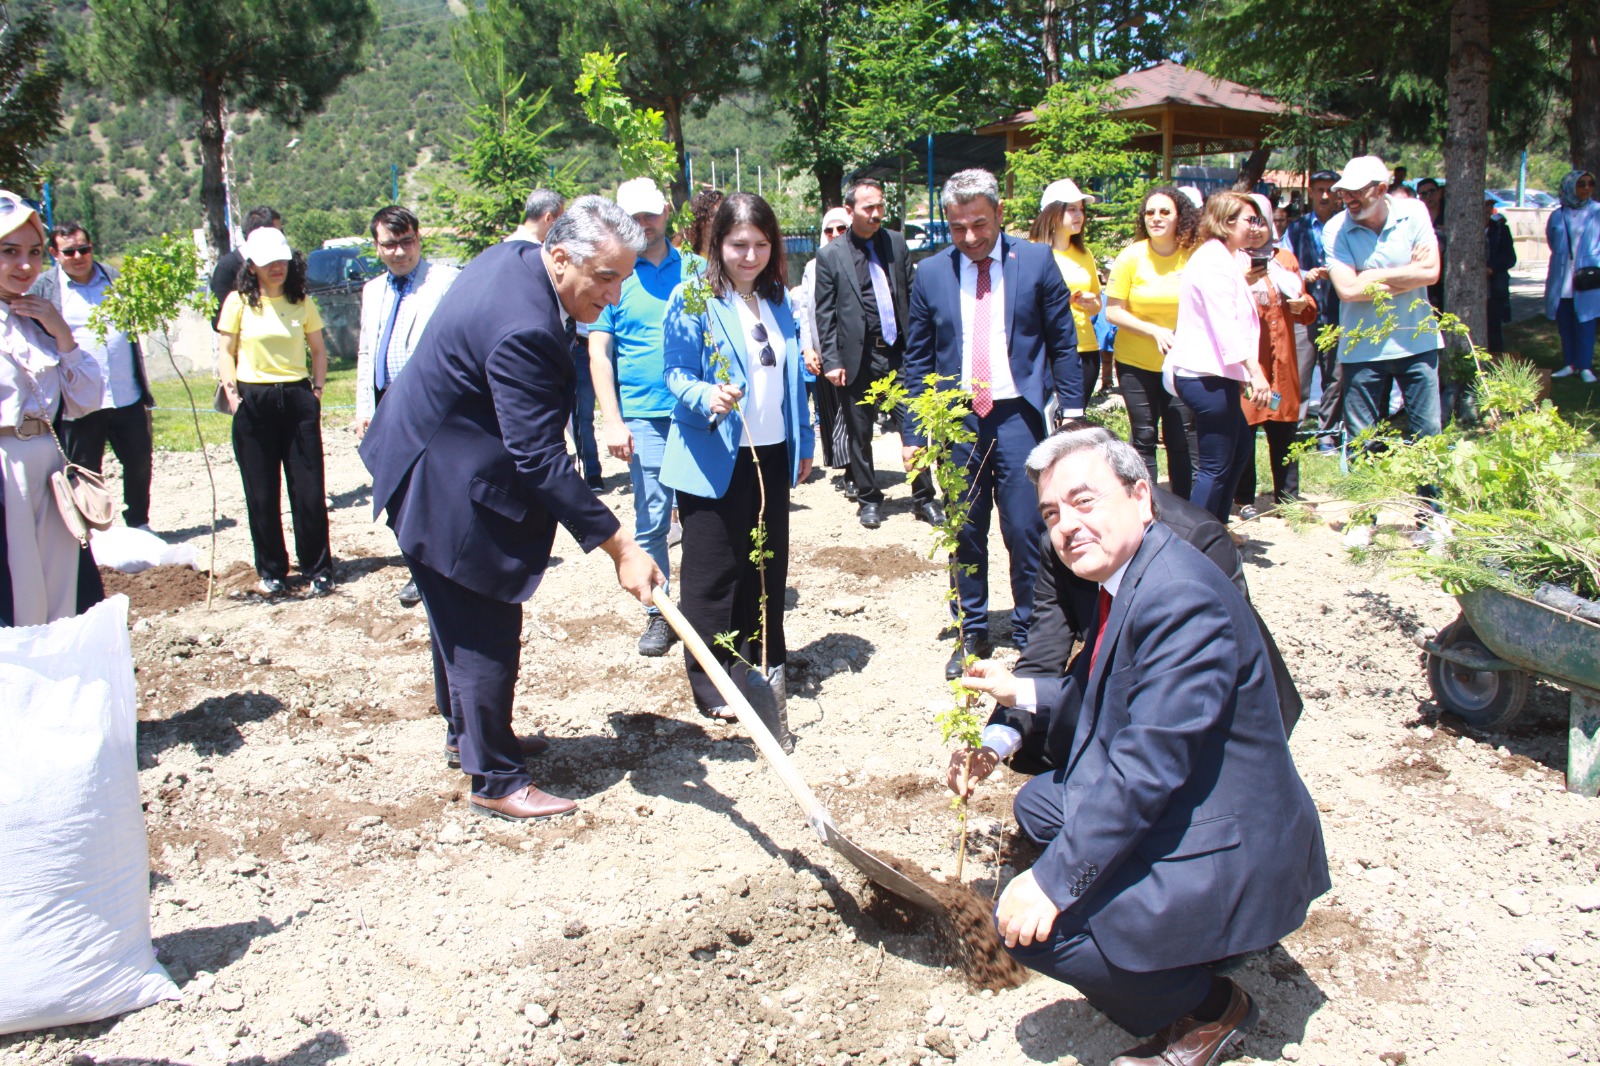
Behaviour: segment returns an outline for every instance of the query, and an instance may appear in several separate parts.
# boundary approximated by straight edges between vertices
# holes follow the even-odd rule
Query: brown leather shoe
[[[534,736],[532,737],[519,737],[518,741],[521,753],[525,758],[541,755],[550,748],[549,742],[543,737]],[[448,768],[459,769],[460,765],[459,748],[451,748],[447,743],[445,750]]]
[[[578,805],[573,801],[544,793],[532,784],[522,789],[502,798],[493,799],[473,794],[470,801],[471,805],[477,813],[512,821],[523,821],[569,815]]]
[[[1170,1024],[1149,1040],[1123,1053],[1112,1061],[1111,1066],[1213,1066],[1224,1058],[1229,1046],[1236,1043],[1258,1020],[1259,1012],[1252,999],[1230,979],[1226,979],[1231,987],[1229,1004],[1220,1020],[1204,1024],[1187,1015]]]

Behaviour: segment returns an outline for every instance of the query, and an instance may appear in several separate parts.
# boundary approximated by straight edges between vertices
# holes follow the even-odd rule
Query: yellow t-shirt
[[[1074,294],[1082,292],[1099,297],[1101,290],[1097,266],[1090,252],[1070,244],[1066,251],[1054,250],[1054,256],[1068,290]],[[1077,344],[1080,355],[1097,351],[1099,346],[1092,320],[1093,315],[1072,304],[1072,314],[1077,333]]]
[[[1140,240],[1124,249],[1114,262],[1106,287],[1107,297],[1123,300],[1130,312],[1140,320],[1169,329],[1176,329],[1182,271],[1189,258],[1190,250],[1180,248],[1172,255],[1163,257],[1152,253],[1148,240]],[[1114,345],[1116,361],[1141,369],[1160,371],[1163,366],[1163,358],[1155,341],[1149,337],[1122,327],[1117,333]]]
[[[301,381],[311,376],[305,334],[322,330],[323,323],[314,299],[308,296],[300,304],[292,304],[284,297],[260,297],[260,309],[251,308],[240,293],[232,292],[224,301],[217,324],[217,332],[238,334],[236,379],[243,382],[265,384]]]

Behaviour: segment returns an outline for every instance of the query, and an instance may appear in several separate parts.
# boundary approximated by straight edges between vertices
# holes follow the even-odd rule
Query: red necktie
[[[981,417],[987,416],[994,407],[990,385],[990,294],[991,290],[990,271],[992,260],[987,257],[977,263],[976,293],[971,342],[971,385],[973,397],[973,410]]]
[[[1091,655],[1091,672],[1096,664],[1112,603],[1112,595],[1102,586],[1099,591],[1098,605],[1099,611],[1095,640]]]

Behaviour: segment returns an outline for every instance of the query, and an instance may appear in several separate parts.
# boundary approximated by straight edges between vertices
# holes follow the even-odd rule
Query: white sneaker
[[[1342,544],[1347,549],[1364,549],[1370,547],[1373,539],[1374,525],[1370,523],[1352,524],[1345,533]]]
[[[1586,369],[1580,373],[1580,378],[1583,382],[1592,384],[1599,380],[1592,370]]]
[[[1559,370],[1552,373],[1552,378],[1555,379],[1570,377],[1576,373],[1575,368],[1569,365]]]

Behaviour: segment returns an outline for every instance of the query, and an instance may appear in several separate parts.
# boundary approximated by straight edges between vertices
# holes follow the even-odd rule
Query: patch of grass
[[[186,392],[180,380],[152,382],[151,388],[156,404],[154,412],[154,446],[157,451],[197,451],[198,447]],[[324,427],[344,425],[353,419],[355,398],[355,364],[353,360],[331,360],[323,400],[322,420]],[[231,443],[231,416],[213,411],[211,405],[216,387],[216,379],[209,375],[190,374],[189,382],[200,410],[201,427],[209,444],[216,445]]]
[[[1505,328],[1506,349],[1536,366],[1556,370],[1563,365],[1560,342],[1555,323],[1541,316],[1509,324]],[[1600,385],[1587,384],[1575,376],[1552,381],[1552,400],[1564,418],[1574,425],[1592,432],[1600,431]]]

